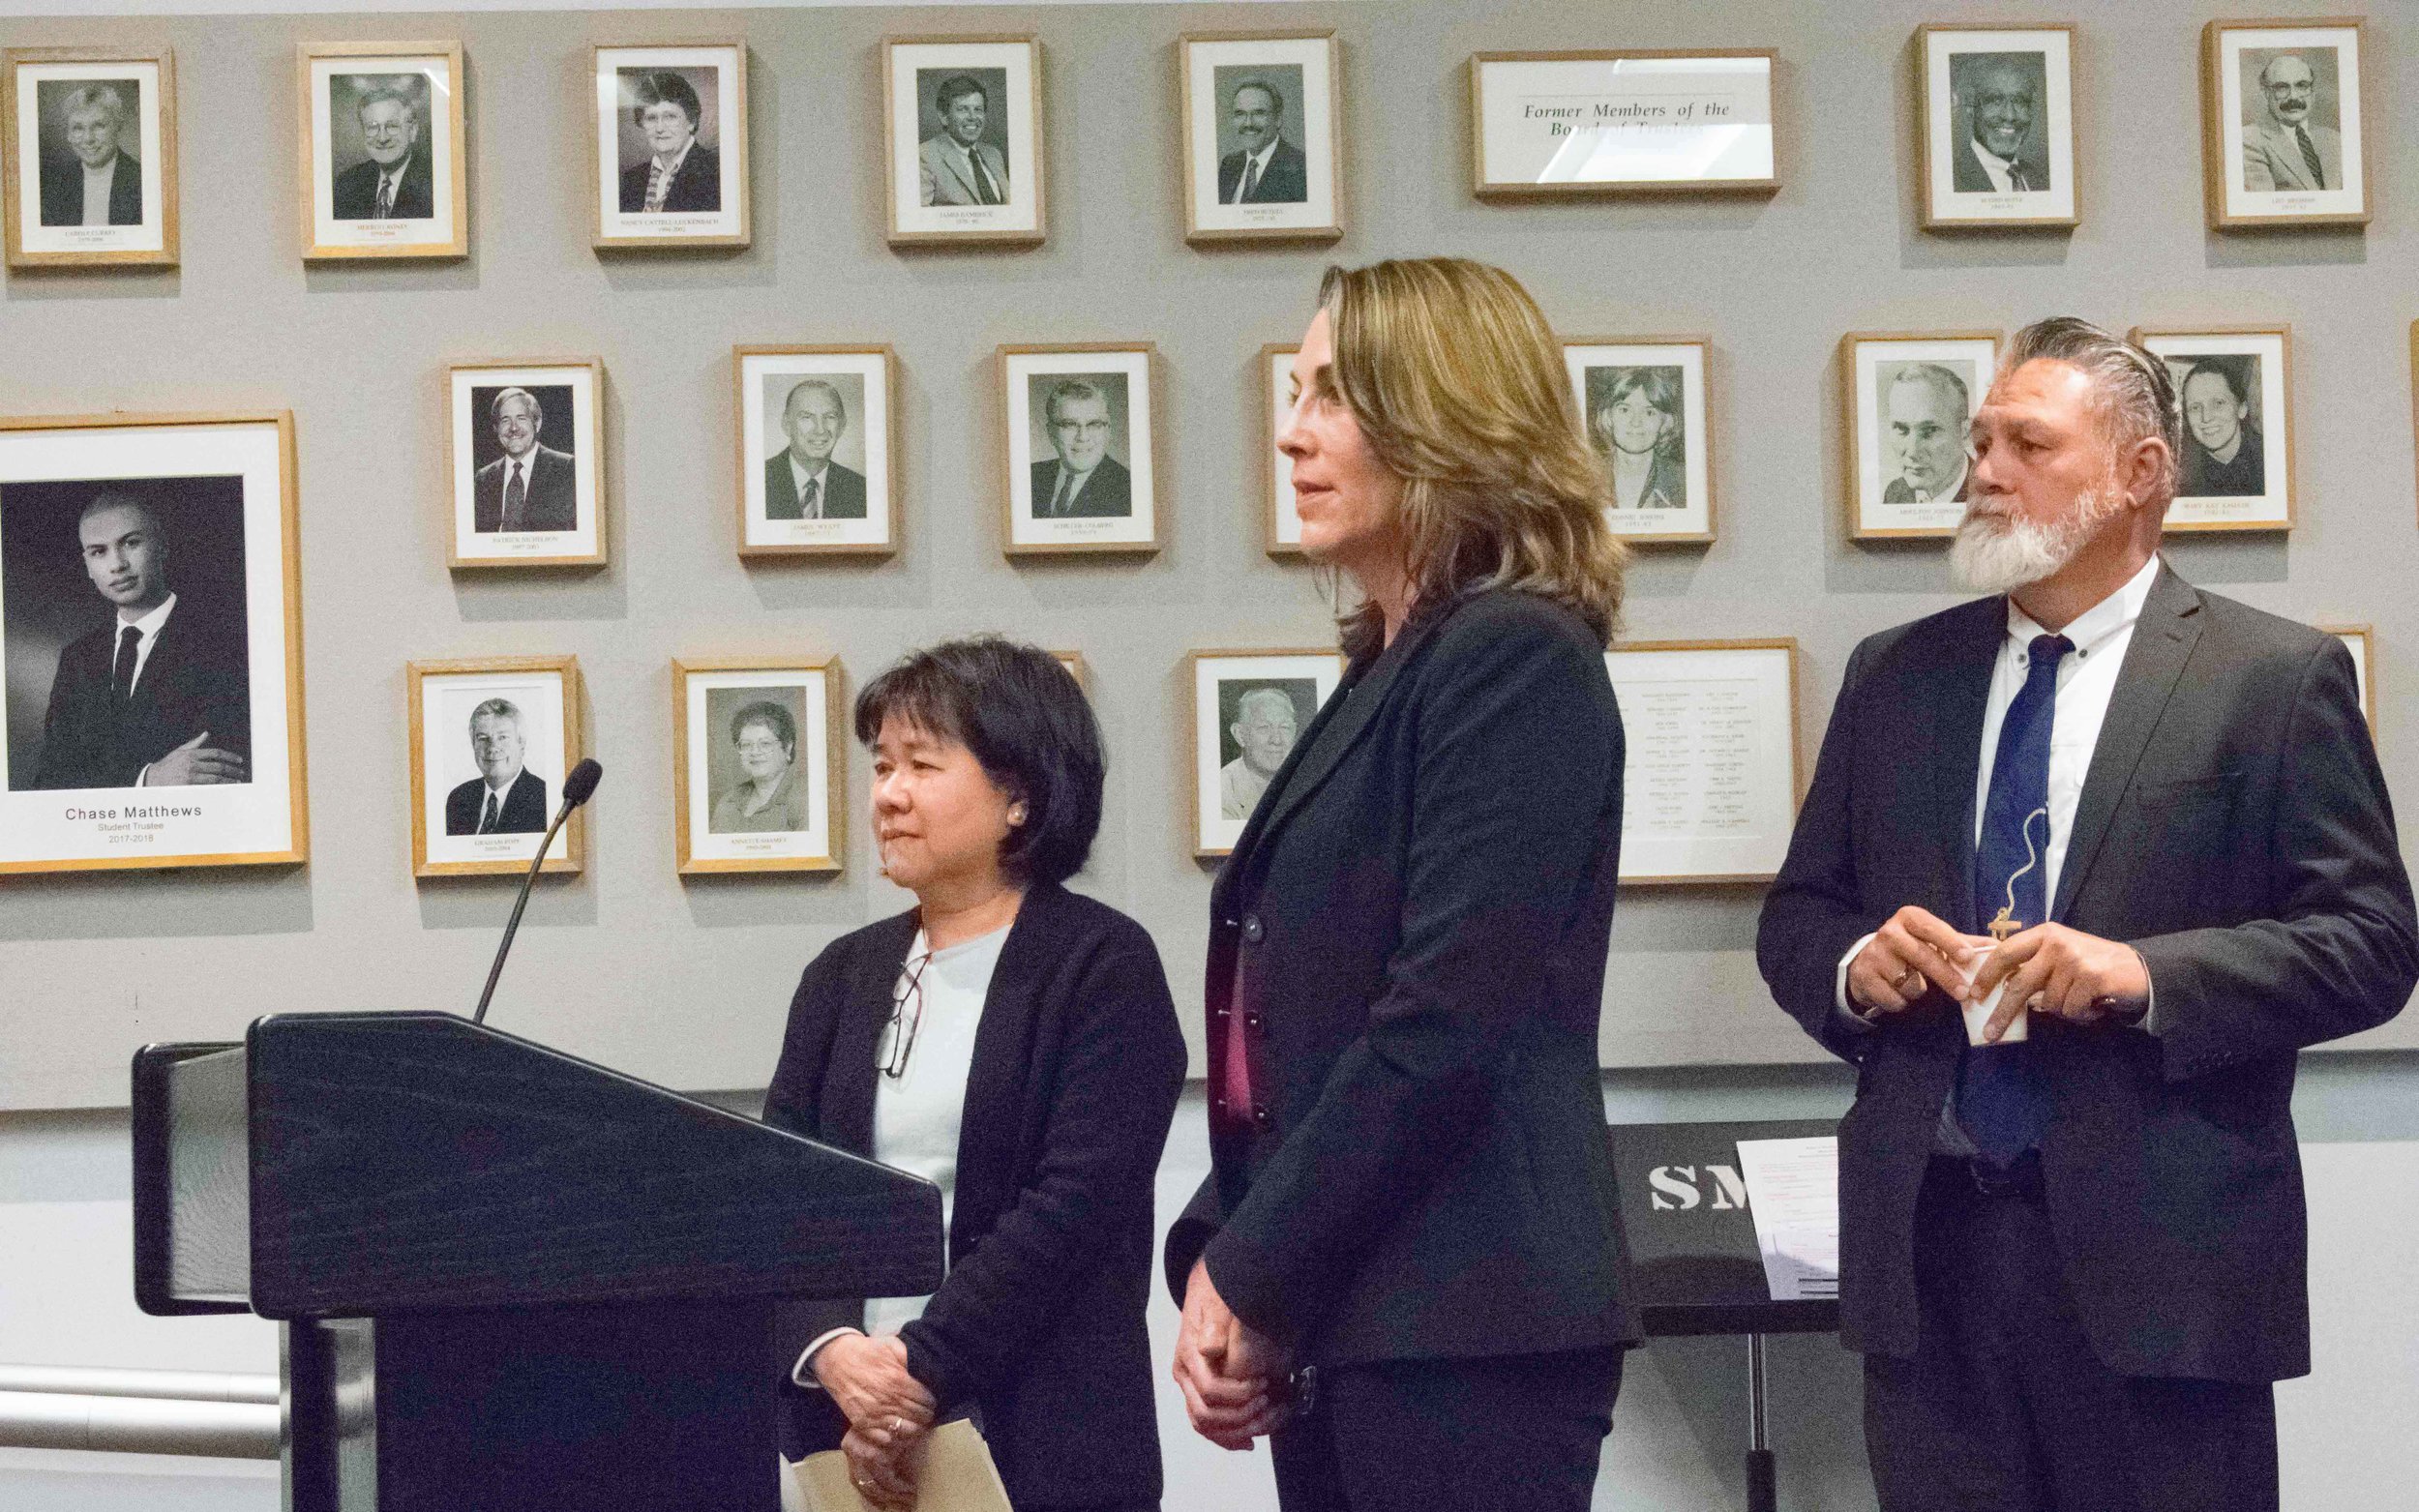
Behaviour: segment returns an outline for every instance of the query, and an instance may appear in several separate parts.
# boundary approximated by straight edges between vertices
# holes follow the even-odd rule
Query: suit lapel
[[[1941,639],[1940,657],[1928,673],[1918,705],[1931,717],[1932,794],[1952,911],[1951,924],[1961,931],[1971,928],[1974,917],[1974,798],[1979,774],[1982,732],[1994,663],[2007,629],[2005,599],[1994,597],[1974,602],[1958,613]]]
[[[2128,786],[2201,631],[2195,617],[2200,606],[2199,594],[2163,563],[2128,648],[2090,762],[2074,821],[2050,918],[2062,921],[2096,860],[2117,803]]]
[[[845,978],[824,1081],[821,1127],[829,1142],[867,1156],[872,1154],[874,1103],[880,1076],[875,1057],[892,1008],[892,995],[918,924],[913,910],[875,926]]]

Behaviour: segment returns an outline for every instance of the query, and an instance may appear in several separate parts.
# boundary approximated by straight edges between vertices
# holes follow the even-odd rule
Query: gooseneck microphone
[[[588,802],[602,778],[602,766],[592,758],[580,761],[565,778],[562,804],[542,840],[523,881],[473,1018],[474,1024],[482,1023],[522,918],[532,886],[554,837],[574,810]]]

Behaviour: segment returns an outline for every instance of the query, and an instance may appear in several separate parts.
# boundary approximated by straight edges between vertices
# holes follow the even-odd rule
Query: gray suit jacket
[[[976,189],[952,147],[955,140],[943,133],[927,139],[919,146],[920,175],[920,201],[922,205],[977,205],[981,203]],[[1009,179],[1003,155],[992,143],[979,141],[971,149],[994,179],[1003,204],[1010,193]]]
[[[2312,183],[2306,161],[2292,133],[2275,122],[2265,122],[2246,130],[2244,143],[2243,189],[2253,192],[2304,193],[2344,188],[2342,144],[2338,132],[2315,125],[2306,127],[2327,181],[2322,185]]]

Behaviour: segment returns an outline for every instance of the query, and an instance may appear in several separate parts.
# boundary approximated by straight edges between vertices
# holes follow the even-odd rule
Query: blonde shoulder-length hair
[[[1348,406],[1377,460],[1404,483],[1399,519],[1415,615],[1471,592],[1505,586],[1565,604],[1607,643],[1619,626],[1627,548],[1606,523],[1609,483],[1582,430],[1557,341],[1526,288],[1501,269],[1462,258],[1424,258],[1327,270],[1318,302],[1329,319],[1334,356],[1327,378],[1334,399]],[[1364,603],[1340,618],[1343,649],[1356,660],[1374,653],[1384,638],[1377,606]]]

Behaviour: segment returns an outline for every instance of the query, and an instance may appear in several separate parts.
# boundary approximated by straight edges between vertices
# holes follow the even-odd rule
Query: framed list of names
[[[1761,883],[1777,875],[1790,840],[1800,788],[1797,762],[1796,641],[1779,638],[1628,643],[1605,653],[1621,707],[1627,747],[1621,882],[1632,884]]]

